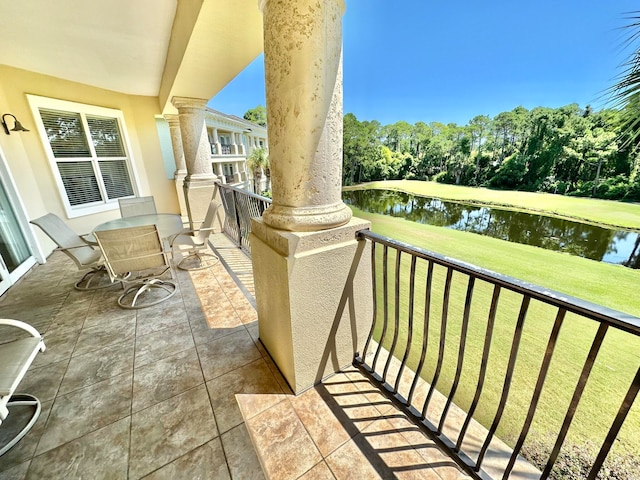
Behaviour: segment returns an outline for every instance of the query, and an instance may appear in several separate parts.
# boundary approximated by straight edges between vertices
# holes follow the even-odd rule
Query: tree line
[[[576,104],[555,108],[539,107],[529,110],[521,106],[494,116],[478,115],[465,125],[417,122],[413,125],[403,121],[383,126],[377,121],[359,121],[353,113],[344,115],[343,185],[386,179],[408,179],[427,180],[460,185],[545,192],[631,201],[640,201],[640,165],[637,136],[633,131],[640,113],[637,102],[631,102],[623,108],[595,111],[589,106],[583,109]]]

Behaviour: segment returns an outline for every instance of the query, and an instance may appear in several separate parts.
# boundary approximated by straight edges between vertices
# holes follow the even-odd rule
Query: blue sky
[[[577,102],[582,108],[589,104],[598,109],[603,107],[602,92],[612,84],[629,50],[623,49],[625,14],[638,8],[637,3],[626,0],[573,0],[503,1],[451,0],[443,2],[416,0],[391,2],[379,0],[346,0],[347,9],[343,20],[344,78],[344,113],[352,112],[361,120],[379,120],[383,125],[401,120],[465,124],[478,113],[492,116],[520,105],[530,109],[537,106],[556,107]],[[265,104],[263,58],[262,54],[208,103],[210,107],[241,117],[248,109]]]

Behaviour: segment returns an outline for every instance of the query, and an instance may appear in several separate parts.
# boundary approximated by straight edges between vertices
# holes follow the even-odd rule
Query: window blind
[[[66,112],[52,110],[40,109],[40,113],[54,157],[58,158],[81,157],[90,157],[91,155],[82,123],[80,113]]]
[[[125,155],[117,120],[115,118],[93,117],[87,115],[87,122],[97,157],[124,157]]]
[[[100,169],[102,177],[109,200],[110,199],[125,197],[134,195],[129,174],[125,160],[110,160],[106,161],[99,161]]]
[[[100,202],[102,198],[94,172],[91,161],[76,161],[74,162],[58,162],[57,166],[69,200],[69,203],[73,206],[96,202]]]

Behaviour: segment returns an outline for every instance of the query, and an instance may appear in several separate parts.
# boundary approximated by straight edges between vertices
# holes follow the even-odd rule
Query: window
[[[125,132],[123,115],[121,111],[34,96],[29,96],[29,100],[39,125],[40,134],[51,161],[54,172],[68,215],[74,217],[117,208],[117,198],[133,196],[136,192],[131,159],[128,153],[128,143]]]

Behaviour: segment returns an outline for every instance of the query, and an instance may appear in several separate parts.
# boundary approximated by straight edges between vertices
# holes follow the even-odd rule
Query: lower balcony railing
[[[250,255],[250,248],[249,235],[251,231],[251,218],[261,217],[271,202],[269,198],[260,196],[242,189],[228,185],[222,184],[218,184],[225,213],[225,220],[223,229],[224,233],[228,236],[248,255]]]
[[[637,436],[638,415],[628,416],[640,387],[637,348],[640,331],[640,319],[433,253],[364,230],[357,233],[359,239],[371,242],[374,314],[373,325],[363,351],[356,355],[354,364],[363,371],[444,448],[475,478],[496,478],[495,468],[487,466],[497,435],[509,445],[497,476],[507,480],[522,461],[523,446],[536,438],[546,439],[543,460],[538,462],[539,478],[549,478],[562,449],[586,439],[597,445],[586,471],[575,478],[595,479],[619,434],[627,426],[626,435]],[[627,372],[614,380],[613,374],[621,369]]]

